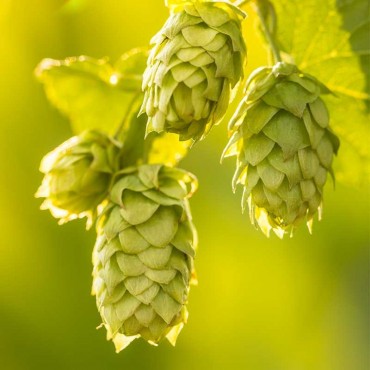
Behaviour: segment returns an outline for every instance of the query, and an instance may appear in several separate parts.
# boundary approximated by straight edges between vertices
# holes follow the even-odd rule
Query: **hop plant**
[[[103,131],[87,131],[67,141],[46,156],[42,161],[41,170],[45,176],[36,196],[45,198],[41,208],[49,210],[61,223],[84,216],[88,216],[88,226],[96,222],[97,237],[93,252],[93,283],[92,290],[108,339],[112,340],[118,353],[138,337],[155,346],[166,337],[173,346],[187,319],[187,304],[191,284],[196,283],[194,260],[197,244],[197,235],[192,220],[188,200],[196,190],[197,180],[192,174],[174,167],[187,153],[191,145],[204,138],[212,128],[223,119],[234,97],[239,83],[243,80],[247,50],[242,31],[242,23],[246,15],[240,8],[247,3],[259,19],[259,28],[267,45],[273,67],[263,67],[256,70],[246,83],[246,89],[229,124],[230,138],[222,157],[236,156],[236,169],[233,180],[234,192],[238,184],[243,186],[242,209],[248,204],[251,222],[268,236],[274,231],[281,238],[305,221],[311,232],[314,215],[321,219],[324,187],[329,173],[334,178],[332,161],[339,148],[339,140],[329,127],[329,113],[321,96],[331,92],[314,77],[281,60],[297,60],[301,68],[308,68],[329,84],[339,95],[345,95],[345,107],[355,115],[357,136],[365,136],[365,84],[363,70],[352,68],[354,61],[366,54],[366,50],[355,51],[344,34],[351,30],[336,29],[343,15],[338,13],[334,3],[325,9],[330,15],[328,25],[335,37],[327,43],[329,48],[317,48],[308,36],[314,23],[305,18],[293,41],[280,36],[290,35],[300,24],[281,21],[280,16],[304,14],[304,6],[284,6],[269,0],[164,0],[170,11],[169,19],[153,39],[151,51],[138,49],[124,55],[113,65],[106,58],[97,60],[89,57],[71,57],[61,61],[45,59],[35,71],[52,103],[70,119],[74,133],[89,128]],[[358,171],[352,169],[353,157],[366,158],[366,151],[358,143],[343,156],[342,165],[351,175]],[[333,116],[342,136],[348,136],[350,145],[357,140],[340,121],[341,109],[335,110],[333,101]],[[349,56],[342,61],[340,78],[333,79],[331,68],[338,64],[328,60],[332,56],[344,54]],[[319,40],[323,30],[319,29],[315,39]],[[113,131],[115,139],[106,136]]]
[[[40,171],[45,174],[42,183],[35,196],[45,198],[40,209],[49,209],[53,216],[60,219],[60,224],[70,220],[87,216],[90,225],[97,207],[107,195],[112,177],[118,166],[118,156],[121,145],[99,131],[85,131],[85,132],[68,140],[46,155],[41,162]]]
[[[107,332],[108,339],[112,339],[118,352],[140,336],[151,344],[156,344],[165,337],[174,345],[177,337],[187,319],[187,311],[186,307],[190,283],[195,282],[193,266],[193,261],[197,240],[196,232],[193,225],[187,199],[196,189],[196,180],[193,175],[185,171],[160,165],[142,165],[138,167],[128,168],[122,171],[110,194],[110,201],[99,218],[97,225],[98,238],[93,253],[93,293],[96,297],[97,305]]]
[[[204,137],[213,125],[218,123],[224,115],[230,101],[230,92],[242,78],[246,54],[246,49],[241,30],[241,22],[246,15],[239,9],[227,1],[220,2],[195,0],[196,1],[177,1],[171,8],[171,14],[164,26],[152,40],[154,46],[149,55],[147,68],[144,74],[143,83],[143,88],[145,95],[141,111],[148,114],[147,133],[154,131],[159,132],[166,131],[180,134],[180,140],[191,140],[196,141]]]
[[[311,232],[313,216],[318,212],[321,219],[323,192],[328,172],[333,175],[332,168],[333,154],[336,154],[339,147],[339,141],[329,128],[329,113],[320,95],[329,91],[313,77],[302,73],[294,65],[279,63],[273,67],[258,69],[247,82],[246,94],[230,123],[230,128],[233,132],[223,156],[237,156],[237,167],[233,181],[234,190],[237,183],[243,184],[244,189],[242,203],[243,210],[248,202],[252,224],[258,225],[267,237],[272,229],[281,238],[286,232],[291,231],[305,219]]]

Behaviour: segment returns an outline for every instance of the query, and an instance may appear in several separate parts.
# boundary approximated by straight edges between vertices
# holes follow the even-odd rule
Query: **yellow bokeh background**
[[[33,70],[41,59],[47,57],[58,59],[81,54],[97,57],[108,56],[114,61],[124,52],[134,47],[147,45],[151,37],[162,25],[168,14],[162,0],[24,0],[0,0],[0,211],[0,318],[0,368],[8,370],[49,369],[162,369],[194,370],[221,369],[270,370],[368,370],[369,339],[369,194],[367,189],[354,189],[338,183],[335,190],[330,182],[326,189],[323,222],[315,222],[313,236],[302,226],[293,239],[266,238],[251,226],[247,216],[240,212],[240,191],[235,196],[230,189],[234,165],[232,158],[219,165],[220,154],[227,140],[226,124],[216,127],[206,140],[196,145],[181,165],[198,176],[201,186],[192,201],[193,216],[199,232],[200,244],[196,262],[199,286],[192,288],[189,305],[190,317],[175,349],[165,342],[156,348],[138,340],[119,355],[115,354],[113,345],[105,340],[104,330],[95,330],[100,322],[94,300],[90,295],[91,277],[91,253],[94,242],[94,232],[86,233],[82,220],[59,227],[48,212],[38,210],[41,202],[33,197],[42,177],[38,170],[41,157],[71,135],[68,121],[47,103],[42,87],[33,76]],[[252,11],[245,28],[249,51],[250,70],[266,62],[266,52],[254,26],[255,21]]]

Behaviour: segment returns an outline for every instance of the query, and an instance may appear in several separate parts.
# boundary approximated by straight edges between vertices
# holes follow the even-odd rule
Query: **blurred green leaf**
[[[162,163],[169,166],[173,166],[177,164],[181,159],[185,157],[191,145],[191,140],[185,141],[180,141],[178,134],[167,133],[163,133],[159,134],[155,133],[151,133],[148,139],[152,136],[152,142],[151,149],[148,156],[148,163],[153,164],[157,164]]]
[[[84,56],[72,57],[62,60],[44,59],[37,67],[35,73],[39,81],[43,83],[47,96],[52,104],[70,119],[73,131],[77,134],[87,129],[100,129],[112,135],[122,122],[134,101],[141,96],[141,80],[144,69],[146,57],[144,52],[140,50],[135,50],[122,56],[114,68],[109,62],[107,58],[99,60]]]
[[[124,90],[132,91],[137,92],[142,90],[142,76],[145,70],[147,64],[148,50],[144,48],[138,48],[132,50],[129,52],[122,55],[114,65],[115,72],[118,76],[117,85]]]
[[[325,97],[331,113],[331,126],[341,139],[341,148],[335,165],[338,179],[353,184],[365,183],[370,176],[369,165],[369,103],[370,99],[369,86],[370,61],[369,22],[369,5],[367,0],[308,0],[304,1],[296,0],[280,0],[274,2],[279,20],[278,31],[278,37],[282,50],[293,56],[295,64],[302,70],[313,75],[326,85],[335,95]]]

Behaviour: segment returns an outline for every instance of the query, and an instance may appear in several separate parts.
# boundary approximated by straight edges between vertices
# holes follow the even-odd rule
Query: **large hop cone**
[[[280,63],[272,68],[261,68],[252,75],[247,85],[246,94],[230,124],[230,129],[234,131],[223,156],[237,155],[237,169],[233,180],[234,184],[240,183],[244,186],[243,201],[243,210],[248,202],[252,222],[260,227],[265,234],[269,235],[271,228],[281,238],[286,231],[291,231],[305,219],[310,230],[313,217],[317,211],[321,215],[323,192],[328,172],[332,173],[332,160],[339,147],[339,140],[329,129],[329,113],[320,95],[329,91],[312,76],[301,73],[294,65]]]
[[[144,74],[143,87],[145,94],[142,111],[147,113],[149,118],[146,132],[154,131],[159,132],[166,131],[180,134],[180,140],[192,139],[196,141],[203,137],[213,125],[220,121],[224,115],[230,101],[230,91],[243,76],[243,66],[245,61],[246,47],[242,36],[241,21],[246,15],[231,3],[225,2],[197,1],[184,1],[180,4],[172,7],[170,17],[161,30],[152,40],[154,46],[149,56],[147,69]]]
[[[140,337],[155,345],[165,336],[174,346],[177,336],[187,319],[187,303],[190,283],[195,281],[193,267],[193,259],[197,242],[196,232],[192,223],[187,199],[196,188],[196,180],[192,175],[184,171],[159,165],[143,165],[137,168],[127,169],[111,190],[111,201],[100,217],[97,226],[98,236],[93,255],[93,290],[102,319],[108,333],[108,339],[112,339],[118,353],[135,339]]]
[[[90,223],[97,207],[107,195],[112,177],[118,166],[119,144],[102,133],[95,131],[87,131],[77,136],[73,137],[62,144],[43,158],[40,169],[45,175],[41,185],[37,192],[36,197],[45,197],[41,209],[49,209],[54,217],[59,218],[61,223],[77,218],[87,216]]]

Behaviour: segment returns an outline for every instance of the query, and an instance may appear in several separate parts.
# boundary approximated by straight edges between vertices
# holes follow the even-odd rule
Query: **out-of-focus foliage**
[[[364,184],[370,177],[370,149],[369,144],[370,136],[369,127],[370,117],[369,113],[370,93],[369,89],[370,77],[370,12],[368,0],[275,0],[274,4],[277,10],[278,22],[278,37],[284,51],[294,56],[294,60],[301,70],[313,75],[326,85],[334,94],[324,97],[331,113],[331,125],[341,139],[340,155],[336,161],[336,171],[338,180],[353,184]]]
[[[200,235],[199,251],[196,258],[199,286],[191,290],[189,306],[189,322],[178,341],[175,349],[165,343],[157,349],[139,341],[119,355],[115,354],[103,331],[94,329],[101,321],[91,294],[91,254],[95,236],[93,231],[87,235],[82,221],[59,227],[48,213],[39,211],[40,200],[32,198],[43,176],[37,169],[42,156],[72,135],[67,120],[48,104],[42,87],[33,77],[34,67],[46,56],[60,61],[68,56],[85,54],[98,59],[108,55],[115,61],[127,50],[148,43],[152,35],[160,29],[168,14],[161,0],[124,1],[108,0],[70,0],[65,7],[56,10],[64,1],[42,0],[15,1],[3,0],[0,4],[0,135],[2,142],[0,149],[1,180],[0,185],[0,310],[2,321],[0,333],[0,367],[7,370],[126,369],[154,370],[181,369],[304,370],[367,370],[369,342],[369,265],[369,196],[367,191],[349,189],[338,183],[335,192],[330,189],[326,192],[324,221],[315,224],[313,237],[304,229],[298,231],[293,240],[267,239],[252,228],[247,217],[240,214],[239,197],[232,194],[230,183],[234,165],[231,160],[220,166],[217,159],[227,140],[225,126],[220,125],[207,138],[192,149],[181,166],[198,175],[201,187],[192,200],[193,217]],[[247,6],[249,17],[244,26],[249,48],[249,71],[266,62],[266,53],[254,27],[255,17]]]
[[[88,57],[70,57],[63,61],[49,59],[45,59],[40,63],[35,72],[37,77],[44,85],[48,97],[53,104],[70,119],[75,133],[79,133],[87,129],[101,129],[113,135],[126,113],[141,95],[141,77],[143,70],[141,66],[145,65],[145,53],[137,52],[130,59],[130,55],[125,55],[117,62],[118,66],[114,67],[106,59],[96,59]]]

